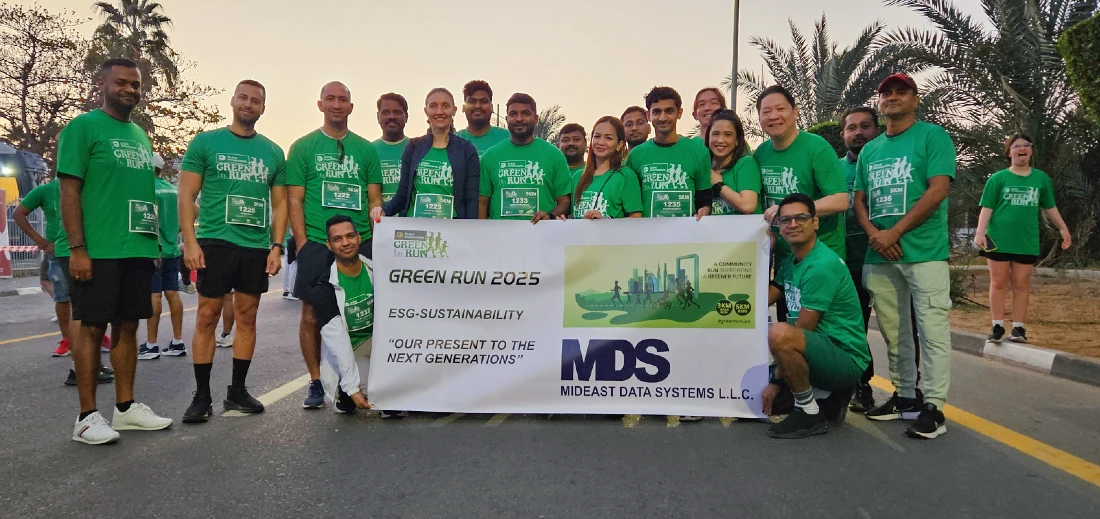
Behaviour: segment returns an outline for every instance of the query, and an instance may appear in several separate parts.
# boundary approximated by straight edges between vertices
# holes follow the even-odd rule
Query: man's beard
[[[117,95],[113,96],[104,94],[104,98],[107,105],[120,114],[128,117],[140,102],[140,96],[133,105],[126,104],[122,97]]]
[[[627,141],[629,148],[633,148],[644,143],[648,139],[642,139],[640,140],[629,140]]]
[[[567,147],[567,149],[562,151],[569,163],[577,163],[583,161],[584,155],[583,151],[576,147]]]
[[[259,115],[256,115],[251,118],[242,114],[235,114],[237,121],[243,126],[249,128],[253,128],[258,121],[260,117]]]
[[[508,129],[512,138],[516,140],[522,141],[532,137],[534,133],[534,125],[527,125],[526,130],[521,132],[514,129],[511,124]]]

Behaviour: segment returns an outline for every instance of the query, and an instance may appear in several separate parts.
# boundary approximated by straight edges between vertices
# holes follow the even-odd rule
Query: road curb
[[[1020,367],[1048,375],[1094,386],[1100,388],[1100,361],[1090,358],[1031,345],[1006,341],[999,344],[988,342],[984,336],[968,332],[952,331],[951,336],[953,350]],[[871,317],[870,326],[878,331],[877,318]]]
[[[43,291],[41,287],[29,287],[25,288],[12,289],[0,291],[0,297],[7,297],[24,295],[28,295],[41,294]]]

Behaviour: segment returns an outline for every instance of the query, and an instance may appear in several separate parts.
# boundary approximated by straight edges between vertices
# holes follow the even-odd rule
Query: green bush
[[[1100,13],[1077,24],[1065,31],[1059,39],[1058,47],[1066,63],[1066,72],[1075,90],[1079,93],[1081,101],[1094,121],[1100,123]]]
[[[821,136],[826,139],[833,147],[836,151],[838,158],[846,154],[847,149],[841,135],[841,128],[840,124],[834,121],[826,121],[813,125],[805,131]]]

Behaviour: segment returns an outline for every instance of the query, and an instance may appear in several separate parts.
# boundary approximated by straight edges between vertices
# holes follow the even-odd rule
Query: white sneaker
[[[218,347],[225,348],[231,347],[233,345],[234,337],[232,334],[228,334],[222,333],[216,339],[216,344]]]
[[[190,283],[192,284],[184,285],[183,290],[186,294],[194,295],[196,292],[195,283]]]
[[[58,321],[56,314],[55,316],[51,317],[51,318],[50,322],[53,323]]]
[[[122,412],[115,409],[112,428],[117,431],[120,430],[142,430],[151,431],[164,429],[170,427],[173,423],[172,419],[157,416],[147,405],[140,403],[133,403],[126,412]]]
[[[92,445],[95,445],[118,442],[120,435],[114,430],[97,410],[83,419],[75,422],[72,438],[75,441]]]

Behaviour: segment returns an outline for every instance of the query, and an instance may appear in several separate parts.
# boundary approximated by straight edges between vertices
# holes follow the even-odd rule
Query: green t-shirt
[[[434,218],[449,219],[456,216],[454,205],[454,181],[453,170],[446,149],[432,147],[416,168],[414,186],[414,201],[409,216],[420,218]]]
[[[673,145],[660,145],[651,139],[631,150],[627,160],[627,166],[638,174],[642,191],[643,217],[678,217],[691,216],[696,213],[694,197],[696,191],[711,188],[709,151],[699,141],[681,136]]]
[[[779,151],[775,150],[770,139],[758,147],[754,155],[761,170],[765,207],[777,206],[788,194],[803,193],[816,200],[826,196],[847,192],[844,174],[838,163],[835,149],[822,137],[801,130],[798,135],[786,149]],[[845,257],[844,213],[820,217],[817,237],[841,257]],[[777,228],[773,227],[773,232],[777,238],[777,258],[785,257],[790,248],[779,234]]]
[[[51,243],[56,245],[57,235],[61,228],[60,199],[60,181],[56,179],[48,183],[40,185],[31,190],[20,202],[21,206],[31,212],[38,208],[42,209],[45,221],[44,238]]]
[[[912,127],[896,136],[880,135],[864,146],[858,159],[855,191],[865,191],[870,220],[879,229],[889,229],[909,212],[927,189],[930,177],[945,175],[954,180],[956,171],[956,151],[950,136],[942,127],[918,120]],[[933,214],[919,226],[902,235],[899,243],[903,253],[897,263],[914,263],[932,261],[945,261],[949,258],[948,205],[946,197]],[[865,259],[868,264],[887,263],[887,259],[869,248]]]
[[[574,178],[579,174],[583,172],[586,166],[586,165],[582,164],[581,166],[574,168],[569,168],[569,172],[570,178]]]
[[[382,197],[383,203],[388,202],[396,194],[399,185],[402,155],[409,140],[407,137],[396,143],[390,143],[380,138],[372,142],[379,157],[382,177]]]
[[[189,145],[181,163],[180,171],[198,174],[203,178],[199,203],[197,238],[223,240],[243,248],[268,249],[271,241],[270,220],[270,187],[285,185],[286,163],[282,148],[259,133],[249,137],[241,137],[224,127],[197,134]]]
[[[349,216],[365,241],[373,237],[369,212],[368,184],[382,184],[381,166],[378,155],[371,143],[351,131],[340,141],[325,134],[322,129],[317,129],[299,139],[292,145],[288,154],[286,180],[288,186],[305,186],[304,209],[305,225],[308,239],[317,243],[324,244],[327,238],[325,224],[330,217],[337,215]]]
[[[617,170],[604,172],[606,173],[593,177],[592,181],[583,192],[580,200],[572,199],[573,218],[582,219],[587,211],[595,209],[599,211],[604,218],[624,218],[630,213],[642,212],[641,192],[636,173],[624,166]],[[583,172],[583,168],[572,176],[572,187],[570,193],[574,194]]]
[[[871,359],[863,323],[863,319],[855,286],[843,260],[819,239],[805,258],[796,263],[794,254],[789,254],[776,272],[775,282],[783,286],[785,300],[788,310],[787,323],[795,326],[802,308],[822,313],[814,331],[827,337],[856,361],[861,369],[865,369]]]
[[[159,178],[155,178],[155,186],[156,200],[159,228],[160,252],[161,258],[174,258],[181,255],[178,239],[179,232],[178,205],[178,188],[166,180]]]
[[[478,152],[479,158],[483,157],[486,151],[495,145],[510,138],[510,134],[507,129],[495,126],[491,126],[488,132],[480,136],[474,136],[469,133],[468,129],[463,129],[456,132],[456,135],[472,143]]]
[[[368,268],[364,265],[357,276],[347,276],[338,271],[338,284],[344,291],[344,319],[352,345],[356,347],[372,337],[373,332],[374,316],[374,295],[372,279]]]
[[[758,201],[756,209],[752,214],[762,214],[763,201],[760,195],[762,187],[760,171],[758,164],[752,156],[744,156],[737,161],[732,168],[728,168],[722,172],[723,183],[736,192],[746,191],[754,191],[758,196]],[[715,196],[712,205],[712,215],[731,215],[740,213],[719,196]]]
[[[486,152],[481,161],[479,195],[490,197],[489,219],[530,220],[538,210],[551,212],[557,205],[556,197],[568,196],[571,182],[565,157],[557,148],[544,140],[536,138],[528,145],[518,146],[509,140],[500,143]]]
[[[996,245],[996,252],[1026,255],[1038,255],[1040,251],[1039,244],[1039,217],[1041,209],[1050,209],[1055,207],[1052,181],[1049,176],[1042,171],[1033,168],[1028,176],[1020,176],[1007,169],[996,172],[986,182],[980,202],[980,207],[992,209],[992,213],[986,233]]]
[[[76,116],[61,132],[58,140],[57,173],[84,180],[81,195],[87,255],[92,259],[159,258],[159,253],[155,199],[153,156],[150,142],[144,131],[136,123],[119,121],[99,109]]]
[[[862,266],[865,260],[869,239],[867,234],[859,224],[854,208],[854,196],[856,176],[856,162],[850,161],[847,156],[839,158],[842,169],[846,175],[846,183],[849,194],[849,208],[845,216],[845,237],[846,263],[851,267]]]

